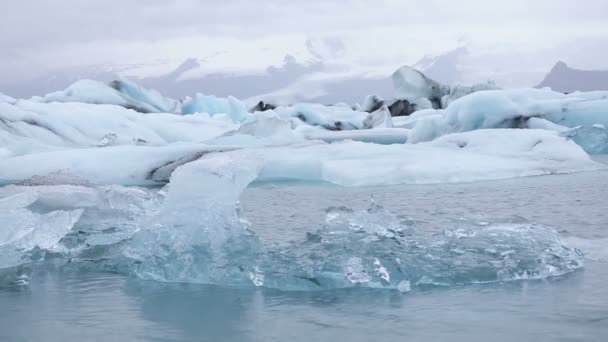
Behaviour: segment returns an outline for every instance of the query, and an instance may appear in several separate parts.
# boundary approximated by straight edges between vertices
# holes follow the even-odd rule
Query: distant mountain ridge
[[[578,91],[608,90],[608,71],[592,70],[580,70],[569,67],[565,62],[559,60],[540,84],[536,86],[538,88],[549,87],[556,91],[567,93]]]

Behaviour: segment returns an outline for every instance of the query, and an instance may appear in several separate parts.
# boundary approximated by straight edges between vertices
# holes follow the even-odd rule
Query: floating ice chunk
[[[582,126],[571,129],[562,133],[562,135],[571,139],[583,148],[589,154],[608,154],[608,131],[602,124],[597,124],[592,126]]]
[[[170,104],[160,105],[158,98],[162,95],[140,87],[128,81],[119,81],[110,85],[101,82],[90,80],[80,80],[70,86],[64,90],[48,94],[42,97],[33,97],[30,101],[47,103],[56,102],[76,102],[94,104],[106,104],[119,106],[134,110],[143,113],[154,113],[163,112],[167,109],[175,109],[177,105],[176,102],[173,107]],[[150,100],[151,103],[145,102]]]
[[[57,256],[61,255],[74,261],[81,260],[89,262],[98,257],[105,259],[114,253],[115,245],[130,239],[146,220],[156,213],[163,197],[162,192],[153,191],[132,187],[128,188],[117,186],[95,187],[68,185],[40,185],[36,186],[6,186],[0,188],[0,217],[6,221],[6,228],[0,232],[0,265],[11,267],[45,259],[45,252],[51,250]],[[112,263],[118,265],[118,260]]]
[[[402,292],[410,291],[413,286],[446,286],[527,279],[538,279],[563,275],[583,267],[583,255],[577,250],[566,246],[553,229],[529,224],[501,224],[467,227],[471,234],[452,233],[450,229],[442,236],[417,231],[414,226],[375,204],[365,211],[357,212],[347,208],[329,208],[324,226],[316,232],[308,234],[306,240],[292,243],[282,248],[267,246],[252,233],[238,211],[238,195],[260,172],[259,156],[252,156],[245,162],[235,157],[215,155],[184,166],[174,173],[166,202],[158,215],[127,245],[124,254],[130,262],[131,271],[140,277],[160,281],[204,283],[245,286],[262,286],[287,290],[316,290],[355,287],[397,289]]]
[[[124,78],[121,78],[112,82],[108,85],[122,94],[127,99],[133,99],[140,103],[144,103],[154,108],[156,112],[169,113],[181,113],[181,102],[176,100],[170,99],[165,97],[156,90],[147,89],[136,83]]]
[[[471,86],[459,85],[453,85],[449,87],[449,93],[442,97],[441,106],[443,108],[447,108],[451,103],[460,98],[476,92],[488,90],[499,90],[493,82],[475,84]]]
[[[234,285],[249,285],[261,279],[255,267],[256,256],[260,247],[257,239],[238,214],[236,208],[239,196],[248,184],[256,178],[258,171],[258,159],[254,153],[249,153],[246,161],[223,156],[210,156],[178,168],[173,174],[167,198],[159,214],[149,223],[147,228],[138,233],[124,252],[127,257],[136,261],[135,274],[146,279]]]
[[[591,126],[595,124],[602,124],[608,127],[608,98],[605,92],[593,92],[589,93],[575,93],[564,95],[558,108],[547,108],[541,102],[538,106],[543,105],[539,110],[543,113],[542,117],[557,124],[569,127],[586,126]]]
[[[346,107],[336,106],[326,106],[318,104],[312,104],[301,103],[288,107],[278,107],[274,110],[280,117],[287,118],[291,118],[292,122],[294,126],[302,125],[319,126],[328,130],[336,131],[361,129],[365,127],[363,123],[368,117],[369,113],[362,111],[356,111]]]
[[[429,78],[415,69],[407,66],[404,66],[393,73],[392,78],[396,93],[398,98],[412,100],[421,98],[425,98],[435,103],[434,107],[439,109],[441,98],[449,92],[448,88]]]
[[[254,152],[263,157],[263,172],[259,175],[262,180],[283,179],[325,181],[347,186],[456,182],[484,180],[587,170],[599,168],[579,146],[554,132],[542,130],[478,130],[470,132],[446,135],[428,143],[397,145],[381,145],[347,141],[333,144],[309,143],[281,147],[251,148],[245,150],[229,152],[235,147],[183,144],[160,147],[140,146],[116,146],[101,148],[77,149],[32,154],[0,160],[0,180],[7,182],[18,182],[36,175],[44,176],[62,169],[98,184],[146,185],[153,180],[166,180],[171,172],[178,166],[197,159],[206,153],[215,152],[240,159]],[[350,137],[390,143],[408,134],[406,129],[373,129],[367,134]],[[315,136],[321,139],[335,139],[346,132],[331,132],[330,136]],[[99,160],[111,160],[113,163],[99,164]]]
[[[227,98],[220,98],[210,95],[204,95],[199,93],[194,98],[185,100],[182,107],[182,113],[184,114],[203,113],[211,115],[224,114],[228,115],[234,122],[242,122],[247,117],[248,111],[243,103],[237,99],[231,96]]]
[[[364,100],[363,105],[358,109],[361,111],[372,113],[378,110],[384,106],[385,102],[381,97],[374,95],[368,95]]]
[[[154,175],[157,170],[174,162],[198,153],[203,154],[226,149],[225,147],[194,144],[180,144],[174,145],[157,147],[141,146],[116,146],[101,148],[91,148],[69,149],[50,152],[30,154],[0,160],[0,182],[11,183],[21,182],[36,176],[52,177],[59,171],[63,170],[75,176],[97,184],[148,185],[153,183]],[[103,164],[99,161],[109,161]]]
[[[247,119],[237,130],[229,132],[220,137],[207,142],[213,144],[236,145],[266,145],[287,144],[295,142],[302,139],[296,135],[292,129],[290,121],[279,117],[273,111],[260,113]]]
[[[37,199],[36,195],[19,193],[0,199],[0,220],[3,225],[0,235],[0,269],[13,267],[41,259],[40,253],[31,253],[36,247],[43,252],[55,246],[72,228],[82,214],[82,209],[67,211],[55,211],[44,214],[35,213],[22,206],[33,200]]]
[[[572,236],[564,238],[564,239],[569,245],[578,249],[582,251],[586,259],[596,261],[604,262],[608,262],[608,239],[605,238],[601,239],[587,239],[579,237]]]
[[[410,142],[428,141],[444,134],[487,128],[527,128],[530,118],[542,118],[559,125],[571,127],[575,123],[590,125],[608,120],[605,110],[608,106],[608,100],[586,100],[573,96],[557,93],[544,89],[517,89],[515,90],[492,90],[477,92],[463,97],[451,103],[447,109],[435,112],[437,115],[428,115],[411,126],[412,130]],[[536,124],[538,128],[539,121],[534,121],[532,125]],[[553,126],[549,129],[555,130],[556,126]],[[545,124],[543,128],[548,128]]]
[[[363,128],[368,129],[377,127],[384,128],[392,128],[393,126],[391,114],[387,106],[383,106],[375,111],[369,114],[363,122]]]
[[[160,114],[146,115],[127,110],[118,106],[85,104],[81,103],[52,103],[46,104],[27,101],[20,101],[14,105],[0,102],[0,119],[4,124],[0,126],[0,145],[8,151],[0,154],[11,156],[44,151],[50,151],[62,148],[119,145],[141,145],[160,146],[175,142],[201,142],[221,135],[237,127],[233,122],[216,118],[211,118],[207,115],[186,115]]]
[[[326,223],[318,231],[308,234],[307,238],[284,247],[269,247],[253,233],[238,209],[238,198],[245,187],[262,173],[265,156],[256,151],[248,151],[247,156],[231,153],[210,155],[176,169],[166,199],[160,208],[147,203],[159,203],[144,189],[99,188],[101,202],[79,210],[84,212],[78,221],[78,234],[66,234],[67,227],[53,217],[63,211],[53,211],[45,219],[59,228],[53,239],[27,239],[27,247],[56,248],[58,236],[62,240],[63,252],[75,264],[84,263],[88,266],[132,273],[142,278],[163,281],[245,286],[261,286],[286,290],[316,290],[353,287],[366,287],[394,289],[404,292],[420,286],[445,286],[526,279],[538,279],[566,274],[584,266],[581,252],[565,245],[556,232],[548,228],[525,223],[474,225],[447,230],[443,236],[417,231],[411,222],[395,215],[374,204],[366,211],[356,211],[346,208],[332,208],[327,211]],[[61,191],[69,199],[76,186],[43,186],[35,190],[39,198]],[[21,203],[17,207],[3,212],[29,211],[31,199],[26,196],[4,203]],[[33,260],[29,255],[25,260],[19,251],[17,260],[13,255],[2,259],[8,267]],[[28,233],[1,237],[5,241],[10,241],[12,252],[17,241],[23,241]],[[97,191],[87,187],[80,187],[84,191]],[[31,216],[18,213],[20,218]],[[7,252],[2,244],[0,251]],[[31,191],[31,187],[19,187]]]
[[[269,271],[265,272],[266,284],[272,284],[283,289],[316,289],[359,286],[397,289],[403,292],[410,291],[412,286],[446,286],[526,279],[538,279],[566,274],[583,267],[583,255],[577,250],[566,246],[555,231],[549,228],[528,224],[495,225],[483,227],[471,227],[476,234],[462,235],[449,234],[449,229],[443,238],[419,232],[379,206],[374,206],[369,210],[357,213],[345,208],[329,209],[327,224],[316,233],[310,234],[306,242],[289,246],[288,252],[282,252],[289,256],[278,259],[267,259]],[[272,276],[279,278],[273,281]]]

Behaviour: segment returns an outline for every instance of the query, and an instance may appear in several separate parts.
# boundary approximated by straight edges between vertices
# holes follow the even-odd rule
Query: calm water
[[[314,230],[323,222],[326,207],[341,205],[356,209],[368,208],[371,196],[390,211],[411,217],[420,229],[442,229],[463,220],[498,222],[516,217],[556,228],[568,242],[582,250],[588,256],[584,270],[556,279],[414,291],[407,294],[390,291],[357,289],[307,293],[149,282],[112,274],[69,271],[62,268],[36,270],[29,288],[0,289],[0,341],[365,341],[441,340],[450,341],[605,341],[608,334],[608,184],[608,171],[525,178],[489,182],[377,188],[343,188],[317,184],[256,184],[242,195],[242,205],[256,232],[266,240],[278,243],[300,238],[307,232]]]

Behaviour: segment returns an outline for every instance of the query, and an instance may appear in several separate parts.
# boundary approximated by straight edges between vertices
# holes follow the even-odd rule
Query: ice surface
[[[46,104],[27,101],[20,101],[15,104],[0,103],[0,145],[7,150],[6,155],[17,155],[68,148],[116,145],[137,145],[160,146],[176,142],[201,142],[221,135],[238,127],[230,121],[219,118],[212,118],[206,115],[142,114],[113,105],[96,105],[81,103],[52,103]]]
[[[254,116],[249,117],[237,130],[228,132],[221,136],[208,142],[212,144],[229,145],[240,145],[244,146],[288,144],[304,139],[302,136],[292,129],[291,122],[286,119],[280,117],[273,111],[258,113]]]
[[[59,210],[42,214],[33,212],[26,207],[37,200],[36,194],[24,192],[0,197],[0,222],[2,222],[2,230],[0,230],[0,269],[9,268],[40,260],[43,252],[55,246],[60,240],[73,226],[83,213],[80,209],[67,211]],[[41,250],[37,253],[35,249]]]
[[[148,223],[146,228],[139,232],[125,249],[125,255],[135,262],[134,273],[143,278],[164,281],[193,282],[232,285],[243,285],[250,284],[250,273],[253,269],[260,244],[254,234],[249,231],[235,209],[240,194],[257,175],[259,166],[255,155],[250,153],[245,160],[226,158],[220,155],[207,157],[204,163],[199,160],[179,168],[173,173],[167,198],[159,214]]]
[[[385,103],[384,99],[378,96],[372,95],[368,95],[364,100],[363,105],[358,110],[370,113],[374,112],[382,107]]]
[[[580,250],[584,253],[585,259],[596,261],[608,262],[608,239],[605,238],[601,239],[587,239],[573,236],[570,236],[563,239],[567,244]]]
[[[528,223],[476,225],[464,223],[446,229],[442,235],[417,230],[411,220],[397,216],[374,203],[365,211],[337,208],[328,208],[325,225],[302,240],[279,247],[267,244],[252,232],[246,219],[241,216],[238,203],[241,192],[252,182],[264,174],[265,161],[264,148],[243,154],[233,153],[211,154],[177,168],[173,174],[167,193],[119,186],[96,186],[62,185],[61,181],[51,180],[52,185],[22,186],[7,186],[0,188],[0,212],[4,222],[16,222],[15,228],[2,231],[0,249],[4,268],[44,259],[48,249],[69,261],[71,266],[133,274],[149,280],[241,286],[261,286],[286,290],[317,290],[354,287],[366,287],[394,289],[404,292],[427,286],[445,286],[526,279],[538,279],[566,274],[583,266],[583,258],[580,252],[565,245],[553,229]]]
[[[203,113],[211,115],[222,114],[226,114],[235,122],[241,122],[246,118],[248,111],[245,105],[240,101],[234,97],[220,98],[210,95],[204,95],[199,93],[194,98],[185,100],[183,104],[182,111],[183,114]]]
[[[129,273],[147,279],[245,286],[262,286],[290,290],[311,290],[363,286],[409,291],[418,287],[541,278],[560,275],[582,267],[581,253],[564,245],[554,230],[529,223],[447,227],[444,235],[430,235],[375,204],[366,212],[334,207],[328,211],[325,225],[304,240],[281,247],[269,245],[256,236],[238,210],[238,199],[242,191],[253,181],[297,180],[334,183],[343,186],[365,186],[476,181],[601,169],[606,167],[591,160],[587,153],[608,153],[607,92],[561,94],[545,89],[489,90],[493,85],[444,87],[411,69],[401,68],[394,76],[399,92],[420,110],[396,119],[380,98],[370,97],[356,110],[345,104],[330,106],[302,103],[249,113],[238,99],[200,95],[184,101],[172,100],[124,79],[107,85],[92,81],[79,81],[64,91],[29,100],[0,99],[0,185],[0,220],[5,226],[0,232],[0,268],[11,270],[52,257],[70,261],[70,265]],[[171,181],[162,191],[124,186],[160,184]]]
[[[68,149],[30,154],[8,158],[0,160],[0,183],[11,183],[20,182],[35,176],[46,176],[63,170],[97,184],[146,185],[153,183],[152,174],[158,169],[180,159],[197,154],[201,155],[210,152],[222,150],[226,147],[197,144],[176,144],[165,146],[156,147],[146,146],[114,146],[102,148],[88,148]]]
[[[83,262],[89,262],[98,258],[109,258],[112,251],[112,247],[129,239],[138,231],[143,221],[156,213],[164,194],[134,187],[62,185],[55,178],[52,185],[20,186],[7,186],[0,188],[0,214],[3,224],[3,229],[0,233],[0,269],[14,268],[2,273],[10,275],[3,281],[24,285],[29,279],[27,273],[23,274],[17,267],[44,260],[51,251],[53,258],[61,257],[66,261],[76,258]]]
[[[339,106],[326,106],[319,104],[298,103],[292,106],[284,107],[276,107],[275,112],[281,117],[286,118],[291,120],[293,126],[304,125],[316,126],[321,127],[327,130],[335,131],[360,129],[364,128],[364,122],[371,114],[363,111],[357,111],[347,107]]]
[[[369,114],[363,122],[363,127],[366,129],[370,129],[378,127],[381,128],[392,128],[393,124],[391,115],[390,111],[387,106],[383,105],[382,107],[373,112]]]
[[[367,287],[409,290],[413,287],[443,286],[527,279],[538,279],[566,274],[583,266],[583,256],[579,251],[566,246],[553,229],[529,224],[502,224],[448,228],[442,236],[419,232],[410,223],[374,204],[367,211],[355,212],[347,208],[333,208],[328,210],[325,224],[319,231],[309,234],[305,240],[278,247],[266,245],[250,230],[247,222],[238,213],[238,196],[261,169],[260,156],[250,155],[246,164],[235,156],[229,157],[216,155],[198,160],[179,169],[174,173],[166,202],[156,217],[127,244],[124,254],[130,260],[132,272],[145,279],[174,282],[189,282],[244,286],[262,286],[287,290],[314,290],[353,287]]]
[[[286,179],[317,181],[324,181],[346,186],[355,186],[401,184],[413,184],[474,181],[559,173],[602,168],[600,164],[593,162],[579,146],[554,132],[539,130],[479,130],[465,133],[446,135],[432,142],[409,145],[382,145],[357,142],[345,142],[329,144],[306,144],[297,146],[269,148],[257,151],[263,156],[264,164],[259,178],[263,180]],[[244,155],[251,152],[245,150],[227,153],[233,155]]]
[[[144,103],[154,108],[156,112],[167,113],[182,113],[181,102],[176,100],[170,99],[165,97],[157,91],[151,89],[147,89],[136,83],[124,78],[110,82],[110,86],[121,93],[125,97],[128,99],[134,99],[140,103]]]
[[[186,163],[208,153],[218,152],[230,159],[235,155],[245,163],[249,154],[258,154],[263,161],[263,170],[259,176],[261,180],[284,179],[323,181],[345,186],[461,182],[569,172],[597,169],[602,166],[592,161],[579,146],[554,132],[542,130],[483,130],[447,135],[428,143],[384,145],[350,141],[331,143],[304,143],[273,147],[250,147],[232,151],[236,148],[222,145],[176,144],[161,147],[143,146],[122,146],[54,151],[0,159],[0,179],[4,182],[18,182],[36,175],[43,176],[63,169],[97,184],[145,185],[151,182],[158,169],[183,159]],[[393,129],[388,132],[387,143],[394,139],[403,139],[401,130]],[[366,137],[375,140],[383,140],[378,134]],[[113,162],[100,164],[99,160],[107,160]]]
[[[361,130],[339,131],[323,131],[317,130],[304,133],[307,138],[313,140],[321,140],[327,142],[334,142],[348,140],[380,144],[404,144],[407,140],[409,130],[400,128],[376,128],[372,130]]]
[[[494,90],[498,89],[494,83],[490,82],[483,84],[477,84],[470,86],[461,85],[457,84],[453,85],[443,85],[431,79],[419,71],[409,66],[404,66],[393,73],[392,77],[397,97],[408,101],[415,104],[419,110],[424,109],[432,109],[447,108],[451,103],[460,98],[476,92],[487,90]]]
[[[582,126],[563,132],[562,135],[571,139],[583,148],[587,152],[591,154],[608,154],[608,131],[604,125],[600,124],[596,124],[592,126]]]
[[[410,100],[415,100],[421,98],[425,98],[435,102],[439,106],[442,97],[449,92],[448,88],[429,78],[415,69],[407,66],[404,66],[393,73],[392,77],[397,97],[400,98]]]
[[[264,272],[264,285],[289,290],[340,288],[360,286],[365,287],[397,289],[405,293],[413,287],[444,286],[525,279],[536,279],[561,275],[583,267],[583,257],[579,251],[565,246],[556,232],[552,229],[528,224],[515,225],[510,224],[476,227],[447,229],[442,236],[426,235],[374,203],[368,211],[354,212],[347,208],[329,208],[325,225],[318,231],[308,235],[307,241],[291,246],[280,254],[273,254],[266,260],[268,271]]]
[[[431,140],[445,134],[488,128],[528,128],[528,121],[532,118],[542,118],[554,124],[567,127],[575,127],[581,125],[605,124],[608,120],[607,110],[608,102],[601,94],[573,94],[567,95],[551,91],[547,89],[517,89],[513,90],[492,90],[477,92],[458,99],[449,105],[446,110],[427,111],[421,116],[414,116],[418,119],[413,123],[414,117],[408,119],[412,130],[409,142],[413,143]],[[531,127],[558,130],[558,126],[539,125],[540,121],[534,121]]]
[[[130,109],[144,113],[150,113],[163,112],[165,108],[159,108],[159,101],[154,97],[160,97],[160,94],[153,93],[127,81],[119,81],[114,84],[115,88],[104,83],[92,80],[80,80],[73,84],[63,91],[54,92],[41,97],[34,97],[30,100],[36,102],[49,103],[58,102],[65,103],[72,102],[94,104],[106,104],[115,105]],[[152,100],[152,103],[145,102]]]

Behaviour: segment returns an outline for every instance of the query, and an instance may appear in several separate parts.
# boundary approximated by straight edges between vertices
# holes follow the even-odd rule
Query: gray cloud
[[[342,58],[350,67],[393,65],[415,61],[427,53],[440,53],[454,48],[458,37],[467,36],[466,41],[478,48],[495,51],[520,51],[530,53],[562,46],[570,41],[585,39],[590,42],[577,60],[595,63],[593,67],[608,67],[608,61],[596,62],[600,46],[593,45],[608,38],[608,27],[605,23],[608,0],[588,0],[578,3],[568,0],[519,0],[501,1],[469,0],[311,0],[301,1],[279,0],[85,0],[20,0],[5,2],[0,13],[0,73],[5,80],[25,80],[69,68],[92,67],[100,65],[148,64],[157,60],[171,60],[173,65],[191,57],[202,59],[222,52],[221,57],[202,66],[210,68],[238,69],[237,65],[258,65],[257,70],[264,71],[272,62],[264,58],[272,58],[276,66],[286,54],[308,53],[311,58]],[[330,50],[312,49],[305,45],[309,37],[325,39]]]

